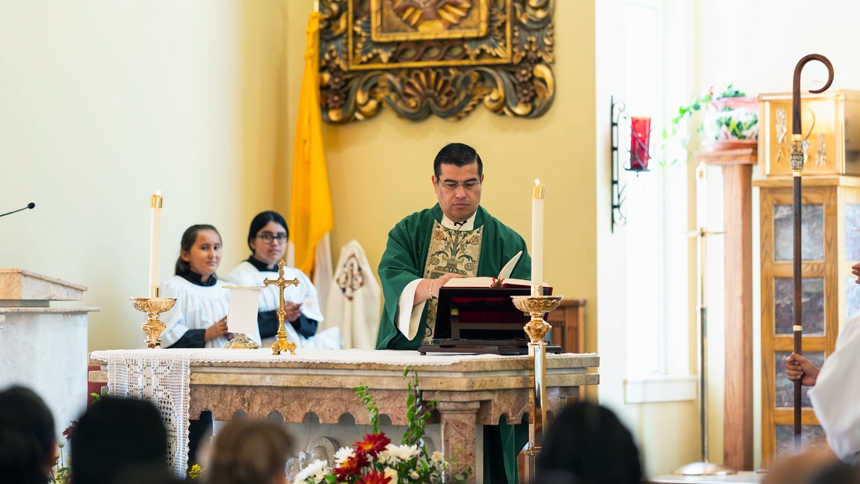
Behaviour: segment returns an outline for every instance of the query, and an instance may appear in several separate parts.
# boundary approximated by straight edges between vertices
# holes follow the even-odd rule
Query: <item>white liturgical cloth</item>
[[[327,299],[326,319],[323,328],[340,327],[344,349],[354,348],[371,350],[375,347],[380,318],[381,289],[368,262],[365,252],[357,241],[353,240],[342,248]]]
[[[258,325],[257,318],[260,295],[260,291],[265,286],[224,286],[231,290],[230,304],[227,319],[228,332],[239,334],[245,334],[252,338],[257,332]],[[261,340],[256,342],[260,344]]]

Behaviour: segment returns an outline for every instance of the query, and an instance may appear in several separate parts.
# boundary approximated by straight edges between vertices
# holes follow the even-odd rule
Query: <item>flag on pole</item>
[[[310,16],[306,31],[307,45],[298,109],[294,147],[289,225],[295,266],[324,285],[331,279],[332,264],[329,245],[325,244],[326,251],[319,244],[328,240],[327,236],[333,227],[333,210],[321,130],[322,118],[319,97],[319,68],[318,37],[321,14],[315,11]],[[328,287],[318,287],[319,295],[327,294]]]

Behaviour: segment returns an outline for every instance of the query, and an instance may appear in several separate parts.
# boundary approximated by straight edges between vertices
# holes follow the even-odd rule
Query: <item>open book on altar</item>
[[[523,328],[530,318],[514,306],[512,296],[527,296],[531,294],[531,281],[502,277],[510,274],[520,255],[516,255],[505,267],[498,277],[452,278],[439,290],[433,343],[421,346],[418,351],[422,353],[437,352],[515,354],[526,354],[528,339]],[[560,353],[562,348],[550,344],[546,351]],[[551,295],[552,288],[544,286],[543,295]]]
[[[502,269],[497,278],[487,277],[453,278],[448,280],[445,285],[446,288],[457,287],[491,288],[506,287],[531,287],[532,281],[521,279],[513,279],[509,277],[520,258],[522,254],[522,250],[515,255],[511,259]]]

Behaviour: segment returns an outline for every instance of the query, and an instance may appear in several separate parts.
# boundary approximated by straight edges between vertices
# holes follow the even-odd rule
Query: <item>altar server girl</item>
[[[195,225],[188,228],[182,236],[180,254],[175,266],[175,275],[161,284],[160,297],[177,298],[173,309],[162,314],[161,318],[167,328],[161,335],[162,346],[166,348],[223,348],[228,341],[226,316],[228,312],[230,296],[229,290],[223,288],[225,282],[218,279],[215,273],[220,264],[222,243],[219,233],[215,227],[210,225]],[[247,336],[259,341],[259,336],[255,334]]]
[[[331,328],[318,333],[317,328],[323,319],[316,289],[308,277],[301,270],[284,266],[284,278],[291,280],[297,278],[300,285],[287,287],[284,292],[285,326],[288,340],[293,342],[300,348],[320,348],[339,349],[341,345],[339,328]],[[289,233],[286,223],[281,215],[273,211],[267,211],[259,214],[252,220],[248,236],[248,245],[253,254],[227,275],[227,279],[238,285],[251,286],[262,286],[265,278],[277,279],[278,268],[277,263],[285,254]],[[261,291],[258,318],[258,325],[264,346],[271,346],[279,327],[277,312],[279,305],[279,288],[271,285]]]

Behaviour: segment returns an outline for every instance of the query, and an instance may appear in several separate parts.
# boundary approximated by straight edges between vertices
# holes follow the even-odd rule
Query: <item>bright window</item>
[[[624,203],[627,219],[627,319],[628,376],[666,373],[665,350],[666,293],[665,220],[664,172],[653,159],[649,166],[651,170],[638,175],[626,171],[626,199]],[[653,158],[657,159],[662,121],[662,98],[663,75],[661,22],[662,14],[662,0],[627,0],[625,7],[625,59],[626,85],[624,99],[628,116],[652,117],[650,151]],[[630,139],[629,128],[619,130],[620,162],[627,163],[629,159]]]

